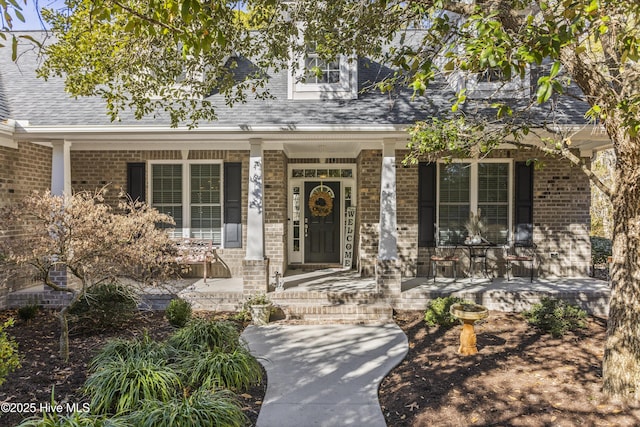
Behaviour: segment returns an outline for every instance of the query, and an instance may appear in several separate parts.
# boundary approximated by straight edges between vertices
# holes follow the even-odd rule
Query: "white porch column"
[[[388,297],[399,297],[401,293],[401,267],[398,257],[397,240],[398,242],[397,225],[396,184],[396,175],[395,140],[384,140],[381,176],[380,211],[380,233],[376,271],[376,279],[378,290]]]
[[[264,247],[264,221],[263,200],[264,196],[263,191],[263,148],[261,139],[250,139],[250,146],[249,174],[248,193],[247,238],[247,243],[246,260],[260,260],[264,259],[265,252]]]
[[[268,289],[268,260],[265,256],[264,206],[263,165],[263,144],[261,139],[250,139],[249,179],[248,186],[247,240],[246,253],[243,265],[243,292],[246,297],[257,293],[266,293]]]
[[[51,188],[52,194],[61,196],[63,195],[67,196],[71,195],[71,174],[70,155],[71,141],[52,141],[52,165]]]
[[[381,176],[380,217],[380,239],[378,251],[378,258],[381,260],[398,260],[397,242],[396,180],[395,157],[395,142],[385,140],[383,143],[383,154]]]

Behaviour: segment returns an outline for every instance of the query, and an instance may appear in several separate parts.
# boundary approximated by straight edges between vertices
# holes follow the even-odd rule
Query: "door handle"
[[[309,227],[308,222],[308,218],[305,218],[304,223],[304,237],[308,237],[308,229]]]

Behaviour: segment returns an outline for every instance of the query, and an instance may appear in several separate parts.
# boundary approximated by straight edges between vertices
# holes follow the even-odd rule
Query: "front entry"
[[[304,241],[305,253],[304,259],[306,263],[340,263],[340,221],[341,215],[340,200],[340,182],[305,182],[305,206],[304,229],[305,237]]]

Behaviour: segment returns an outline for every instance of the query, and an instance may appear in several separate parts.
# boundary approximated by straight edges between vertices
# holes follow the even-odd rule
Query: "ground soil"
[[[409,352],[406,359],[383,380],[379,392],[380,402],[388,425],[393,427],[412,426],[470,426],[474,425],[521,426],[640,426],[640,407],[631,407],[607,401],[600,391],[606,319],[590,318],[585,329],[556,338],[543,334],[527,324],[520,314],[490,312],[489,317],[476,327],[478,354],[471,356],[457,355],[461,326],[450,328],[428,327],[423,320],[424,312],[418,311],[396,312],[395,320],[409,338]]]
[[[640,425],[640,408],[607,402],[600,390],[601,370],[606,320],[599,318],[589,318],[586,329],[557,338],[545,335],[528,325],[520,315],[494,312],[476,328],[479,353],[473,357],[457,355],[460,326],[449,329],[428,326],[423,322],[423,311],[396,312],[395,320],[408,336],[410,349],[406,359],[383,380],[380,389],[380,402],[389,426],[462,426],[485,425],[512,426],[627,426]],[[134,337],[146,330],[152,336],[161,340],[173,331],[161,312],[145,312],[120,330],[91,333],[75,329],[71,338],[71,356],[69,364],[63,364],[57,356],[59,328],[54,312],[42,311],[30,322],[16,320],[16,325],[7,331],[18,340],[23,367],[9,375],[5,384],[0,387],[0,402],[49,403],[55,386],[55,401],[77,403],[87,401],[79,391],[86,378],[86,366],[93,355],[112,337]],[[266,386],[262,384],[240,396],[244,410],[255,425]],[[22,420],[21,414],[0,414],[0,426],[14,426]],[[0,322],[9,317],[17,318],[15,311],[0,312]]]
[[[87,373],[87,365],[91,359],[108,340],[119,337],[128,338],[139,336],[146,331],[155,339],[164,339],[174,330],[167,322],[163,312],[141,312],[132,320],[117,330],[91,331],[72,325],[70,341],[70,359],[68,364],[63,363],[58,356],[60,326],[54,312],[41,310],[35,319],[27,322],[19,320],[15,310],[0,311],[0,324],[10,317],[15,318],[15,325],[7,330],[8,335],[15,337],[18,344],[22,367],[9,375],[6,382],[0,387],[0,403],[8,402],[40,405],[50,403],[53,390],[57,403],[83,403],[88,401],[81,392]],[[266,388],[266,374],[264,383],[251,389],[239,396],[244,412],[255,425]],[[17,425],[22,419],[34,414],[0,413],[0,426],[5,427]],[[228,318],[228,314],[218,314],[219,317]]]

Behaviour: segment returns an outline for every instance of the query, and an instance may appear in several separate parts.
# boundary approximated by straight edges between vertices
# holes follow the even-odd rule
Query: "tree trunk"
[[[611,274],[611,297],[603,366],[604,392],[612,397],[624,400],[638,400],[640,396],[640,260],[638,255],[640,246],[640,137],[632,138],[625,134],[622,126],[610,123],[608,118],[607,129],[616,147],[617,164],[615,169],[616,187],[612,197],[614,229],[613,234],[613,262]]]
[[[60,357],[65,364],[69,362],[69,331],[68,324],[67,313],[69,306],[67,306],[60,311],[58,315],[61,331],[59,343],[60,347],[59,349],[60,353]]]

